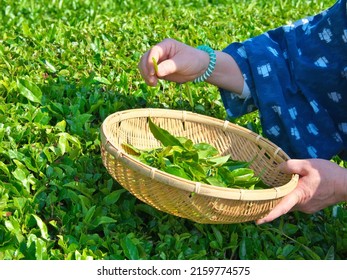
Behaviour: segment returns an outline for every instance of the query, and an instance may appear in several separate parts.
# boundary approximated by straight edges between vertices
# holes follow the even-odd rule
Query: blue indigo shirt
[[[342,154],[347,148],[347,31],[346,0],[340,0],[333,6],[319,14],[298,21],[293,24],[275,29],[240,43],[232,43],[222,51],[231,55],[239,65],[251,94],[245,98],[240,98],[231,92],[220,89],[221,94],[227,113],[231,116],[236,117],[258,109],[263,129],[264,135],[279,146],[292,158],[320,158],[329,159],[335,155]]]

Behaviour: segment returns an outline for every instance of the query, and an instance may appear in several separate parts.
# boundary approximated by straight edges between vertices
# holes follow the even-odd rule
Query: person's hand
[[[172,39],[165,39],[153,47],[142,56],[138,66],[142,76],[148,85],[153,86],[157,84],[159,78],[179,83],[191,81],[205,72],[209,63],[209,55],[205,52],[192,47]],[[155,72],[154,65],[152,60],[153,58],[157,61],[158,69],[157,73]]]
[[[280,216],[285,214],[290,211],[297,210],[306,213],[311,214],[331,205],[333,205],[343,201],[347,201],[347,170],[332,162],[327,160],[317,159],[310,159],[306,160],[289,160],[279,165],[279,168],[282,172],[290,174],[299,174],[299,181],[297,186],[293,191],[283,198],[277,206],[265,217],[256,221],[257,224],[261,224],[272,221]]]
[[[210,61],[209,54],[203,51],[172,39],[165,39],[154,46],[141,57],[138,67],[143,78],[148,85],[155,86],[160,78],[171,82],[182,83],[192,81],[196,78],[204,74],[208,68]],[[221,51],[215,51],[216,55],[216,64],[212,75],[205,81],[211,84],[237,94],[241,94],[244,86],[244,79],[239,67],[233,57],[228,54]],[[157,73],[154,66],[153,58],[155,59],[158,65]]]

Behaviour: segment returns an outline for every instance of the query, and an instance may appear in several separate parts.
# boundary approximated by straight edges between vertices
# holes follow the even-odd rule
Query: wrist
[[[210,59],[209,54],[201,50],[197,50],[198,54],[198,57],[197,57],[199,64],[198,68],[199,70],[194,79],[195,79],[201,76],[207,71]]]
[[[199,46],[196,48],[200,51],[200,55],[201,55],[198,59],[201,63],[201,69],[199,75],[192,81],[195,83],[203,82],[207,80],[212,74],[215,68],[216,62],[216,55],[215,51],[211,48],[207,46]]]

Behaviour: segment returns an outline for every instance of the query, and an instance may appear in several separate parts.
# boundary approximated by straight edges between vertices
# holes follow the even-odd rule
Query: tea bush
[[[215,0],[135,1],[56,0],[20,1],[0,0],[0,144],[0,259],[40,259],[44,260],[91,259],[331,259],[347,258],[347,212],[344,204],[327,208],[313,215],[307,215],[295,212],[284,216],[269,224],[257,226],[253,223],[222,225],[201,225],[160,212],[134,198],[111,178],[101,163],[99,130],[102,122],[110,113],[125,109],[143,107],[185,109],[223,119],[226,115],[216,88],[206,84],[178,86],[164,81],[154,88],[147,87],[136,68],[141,55],[152,45],[167,37],[172,37],[192,45],[206,44],[220,50],[233,41],[241,41],[264,31],[328,8],[334,1],[315,1]],[[233,121],[261,133],[258,116],[254,113]],[[346,163],[337,159],[342,166]]]

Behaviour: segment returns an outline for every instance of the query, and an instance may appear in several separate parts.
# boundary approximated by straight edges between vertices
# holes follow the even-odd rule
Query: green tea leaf
[[[148,118],[149,127],[152,133],[156,139],[162,143],[162,145],[167,146],[178,146],[183,147],[183,146],[180,141],[166,130],[161,128],[154,123],[152,122],[151,118]]]
[[[111,205],[117,202],[119,199],[122,193],[126,192],[126,190],[125,189],[122,189],[114,191],[113,192],[104,197],[103,201],[104,201],[106,205]]]
[[[16,207],[22,215],[24,208],[27,204],[28,200],[26,198],[22,197],[15,197],[14,199],[13,197],[13,202],[15,207]]]
[[[163,167],[163,171],[167,172],[167,173],[186,179],[191,180],[191,179],[187,174],[183,168],[177,165],[171,165],[164,168]]]
[[[334,260],[335,258],[335,250],[334,246],[331,246],[326,254],[325,258],[323,259],[328,260]]]
[[[121,145],[122,147],[128,154],[138,156],[141,154],[141,151],[132,145],[131,145],[127,143],[122,143]]]
[[[187,173],[190,174],[193,181],[204,181],[206,177],[206,171],[202,166],[202,165],[197,162],[193,161],[182,161],[180,165],[181,166],[182,166]]]
[[[111,82],[107,79],[103,77],[94,77],[94,80],[100,83],[108,85],[111,85]]]
[[[208,161],[211,162],[214,166],[219,165],[223,165],[227,163],[230,158],[230,155],[226,155],[228,156],[224,156],[209,158]]]
[[[36,238],[34,239],[35,247],[35,254],[36,260],[46,260],[48,259],[47,250],[47,246],[45,241],[40,238]]]
[[[31,31],[30,33],[30,28],[27,22],[23,22],[22,25],[22,29],[24,36],[28,37],[32,36]]]
[[[1,160],[0,162],[0,170],[1,170],[8,176],[10,176],[10,173],[8,168]]]
[[[240,168],[232,171],[231,173],[234,178],[234,184],[240,187],[248,187],[248,188],[252,187],[253,190],[255,184],[259,182],[260,179],[254,175],[254,171],[252,169],[246,168]]]
[[[185,138],[187,137],[177,137],[177,138],[182,144],[184,148],[184,149],[189,150],[190,150],[194,149],[194,144],[192,140],[190,139]]]
[[[226,184],[220,179],[216,177],[207,177],[206,180],[210,185],[214,186],[223,187],[227,187],[233,185],[231,184]]]
[[[87,210],[87,212],[84,217],[84,221],[86,224],[90,223],[91,220],[95,212],[96,206],[95,204],[94,206],[93,206]]]
[[[56,73],[57,71],[55,67],[48,61],[44,59],[43,58],[42,62],[51,73]]]
[[[218,242],[219,247],[221,248],[223,245],[223,236],[216,226],[212,225],[211,227],[212,229],[217,242]]]
[[[10,217],[9,219],[4,221],[5,227],[6,229],[14,235],[19,243],[23,241],[25,238],[21,229],[21,225],[17,219]]]
[[[155,72],[156,76],[158,73],[158,65],[156,59],[153,57],[152,56],[152,60]]]
[[[223,185],[230,187],[233,187],[235,184],[235,180],[233,175],[228,169],[221,166],[216,171],[216,175],[214,176],[219,176],[215,178],[218,178],[222,183],[223,181]]]
[[[290,223],[286,223],[283,225],[283,229],[282,229],[285,234],[289,236],[293,235],[300,229],[295,225]]]
[[[20,94],[31,101],[36,103],[40,103],[41,105],[42,93],[39,87],[38,87],[33,83],[27,80],[21,79],[20,78],[17,82],[17,84],[19,91]]]
[[[41,237],[47,240],[49,237],[49,236],[46,224],[44,223],[40,217],[35,214],[32,214],[33,218],[34,217],[39,228],[41,233]]]
[[[135,244],[133,238],[131,238],[128,234],[126,237],[122,239],[120,243],[126,257],[131,260],[138,260],[139,258],[139,252],[136,245]]]
[[[242,168],[248,168],[250,164],[249,162],[236,161],[231,159],[230,159],[224,164],[223,165],[223,166],[228,168],[231,171]]]
[[[285,245],[282,251],[282,255],[285,257],[288,257],[293,251],[294,249],[295,251],[295,246],[291,245],[292,244],[289,244]]]
[[[115,223],[118,222],[114,219],[106,216],[101,216],[97,217],[93,222],[92,221],[93,227],[97,227],[103,224]]]
[[[211,145],[207,143],[198,143],[194,145],[194,147],[197,151],[199,155],[199,158],[203,159],[208,158],[214,157],[214,156],[218,155],[219,151],[214,147]]]

